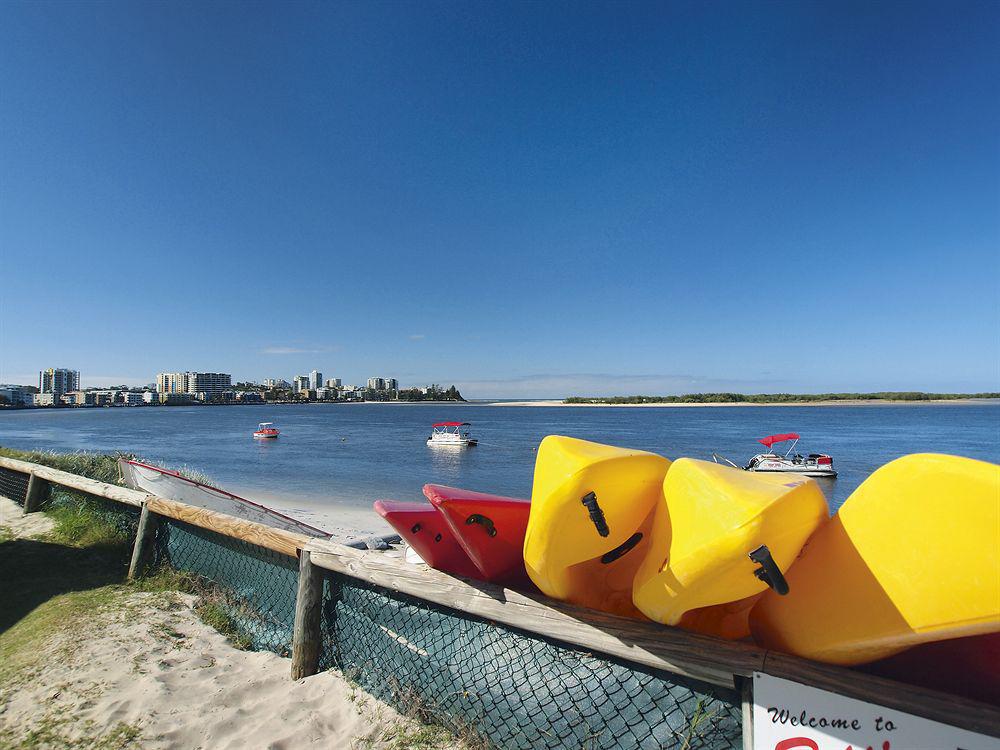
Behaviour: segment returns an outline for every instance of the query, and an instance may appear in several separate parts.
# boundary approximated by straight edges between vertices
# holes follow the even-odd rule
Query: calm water
[[[840,474],[836,480],[819,480],[834,510],[877,466],[906,453],[935,451],[1000,462],[1000,403],[806,407],[600,408],[401,405],[384,404],[28,410],[0,413],[0,446],[61,451],[133,452],[157,464],[198,470],[223,487],[252,497],[322,505],[332,511],[338,506],[367,507],[377,498],[418,499],[423,483],[436,482],[489,492],[527,497],[530,493],[536,446],[544,436],[555,433],[656,452],[671,458],[688,456],[708,459],[714,450],[740,463],[758,451],[757,436],[794,431],[803,435],[799,452],[830,452]],[[470,420],[481,445],[462,451],[429,449],[424,443],[433,421]],[[255,441],[250,436],[258,421],[274,421],[283,433],[277,441]]]

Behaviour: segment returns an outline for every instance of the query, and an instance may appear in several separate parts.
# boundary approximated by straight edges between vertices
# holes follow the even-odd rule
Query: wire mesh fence
[[[158,526],[153,564],[166,563],[178,570],[192,573],[214,584],[221,596],[214,604],[222,609],[231,629],[235,630],[240,642],[255,650],[268,650],[283,656],[290,656],[298,572],[298,563],[296,559],[247,542],[181,522],[163,518]]]
[[[23,506],[25,501],[30,476],[24,473],[0,467],[0,495],[14,501]]]
[[[460,734],[470,731],[486,743],[502,750],[545,748],[623,748],[671,748],[725,750],[742,746],[741,703],[737,692],[559,645],[552,641],[465,615],[336,574],[328,574],[324,608],[323,668],[338,667],[367,691],[407,712],[414,710]]]

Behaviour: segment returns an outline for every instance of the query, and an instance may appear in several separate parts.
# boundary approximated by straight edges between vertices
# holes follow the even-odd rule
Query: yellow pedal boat
[[[654,509],[661,501],[661,485],[670,463],[666,458],[648,452],[618,448],[563,436],[548,436],[540,444],[537,455],[530,510],[524,545],[525,566],[532,581],[548,596],[597,609],[632,617],[640,616],[632,602],[632,583],[635,572],[645,553]]]
[[[1000,466],[972,459],[933,454],[916,454],[897,459],[877,470],[850,496],[831,521],[816,533],[786,576],[792,591],[785,598],[767,592],[750,612],[750,627],[759,645],[830,663],[856,665],[887,657],[921,643],[1000,631]]]
[[[649,618],[662,623],[732,639],[749,636],[748,613],[756,598],[770,587],[785,591],[784,575],[814,531],[829,519],[829,510],[822,492],[812,479],[786,474],[756,474],[702,460],[683,458],[673,462],[663,482],[663,501],[659,503],[653,520],[650,545],[634,579],[633,596],[635,605]]]

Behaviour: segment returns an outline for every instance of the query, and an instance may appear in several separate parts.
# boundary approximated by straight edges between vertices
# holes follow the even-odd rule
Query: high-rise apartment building
[[[219,395],[231,387],[231,375],[222,373],[178,372],[174,373],[161,373],[157,374],[156,387],[157,392],[163,394],[176,393],[185,394],[203,393],[209,396]]]
[[[309,377],[304,375],[296,376],[293,380],[293,389],[295,393],[305,392],[309,390]]]
[[[208,396],[212,396],[219,395],[231,388],[231,375],[222,373],[203,373],[187,372],[188,380],[188,393],[202,393]]]
[[[375,391],[384,391],[386,388],[386,382],[384,378],[378,377],[374,377],[367,380],[367,389]]]
[[[398,391],[398,380],[394,378],[384,378],[385,385],[385,389],[391,391]]]
[[[326,388],[339,388],[342,386],[342,382],[340,378],[333,378],[329,379],[326,379],[325,384]]]
[[[156,380],[156,388],[157,392],[162,394],[169,393],[175,393],[182,394],[188,392],[187,383],[188,382],[187,373],[180,372],[174,373],[158,373]]]
[[[71,391],[80,390],[80,372],[63,368],[50,368],[39,372],[39,392],[44,393],[51,393],[55,395],[57,401],[60,396]]]
[[[319,371],[314,369],[309,376],[309,389],[314,390],[323,387],[323,380],[322,373]]]

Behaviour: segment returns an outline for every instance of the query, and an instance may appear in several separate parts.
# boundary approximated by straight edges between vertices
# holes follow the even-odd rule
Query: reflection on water
[[[461,482],[463,462],[467,460],[468,451],[480,450],[478,448],[459,445],[442,445],[427,445],[427,449],[431,467],[440,479],[439,484],[456,485]]]

